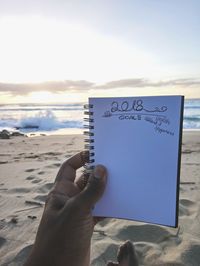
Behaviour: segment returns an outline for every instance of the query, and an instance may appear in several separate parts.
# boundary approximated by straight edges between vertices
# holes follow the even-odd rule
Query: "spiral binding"
[[[83,170],[84,175],[89,175],[92,171],[94,168],[94,164],[95,160],[93,159],[94,155],[95,155],[93,151],[94,149],[94,137],[93,139],[94,134],[93,129],[94,131],[94,121],[93,116],[94,112],[92,111],[93,105],[91,104],[87,104],[83,106],[85,110],[84,113],[84,123],[85,121],[84,129],[85,129],[83,133],[85,135],[85,139],[84,141],[85,143],[84,148],[87,150],[89,150],[89,161],[84,166],[84,172]]]

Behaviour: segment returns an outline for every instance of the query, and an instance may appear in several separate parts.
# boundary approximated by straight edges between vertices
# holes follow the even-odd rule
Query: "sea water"
[[[68,133],[71,134],[78,133],[82,133],[83,123],[83,103],[67,104],[35,104],[32,103],[28,104],[16,104],[0,105],[0,130],[5,129],[12,131],[16,131],[16,129],[23,133],[30,135],[37,135],[43,133],[48,135],[53,134],[64,134]]]
[[[67,134],[82,133],[83,129],[83,103],[57,104],[35,104],[32,103],[28,104],[0,104],[0,130],[5,129],[10,131],[14,131],[17,129],[21,132],[28,134],[30,136],[35,134],[37,135],[43,133],[48,135],[53,134]],[[185,100],[184,109],[184,115],[183,128],[193,130],[200,130],[200,99],[192,99],[188,100]]]

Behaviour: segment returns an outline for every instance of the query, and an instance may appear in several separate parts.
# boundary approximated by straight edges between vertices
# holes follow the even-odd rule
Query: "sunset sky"
[[[88,96],[124,96],[147,95],[182,94],[189,98],[200,98],[200,1],[196,0],[127,0],[121,1],[113,0],[0,0],[0,103],[17,103],[34,102],[38,103],[51,102],[78,102],[86,100]]]

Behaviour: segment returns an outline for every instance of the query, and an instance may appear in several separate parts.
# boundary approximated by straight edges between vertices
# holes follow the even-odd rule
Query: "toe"
[[[122,245],[121,245],[118,252],[117,259],[118,261],[120,266],[138,266],[138,261],[137,256],[135,251],[134,246],[131,241],[127,241]]]
[[[114,262],[109,261],[107,264],[107,266],[119,266],[119,264]]]
[[[120,246],[118,251],[117,258],[118,262],[120,262],[125,258],[128,256],[128,250],[126,242],[127,243],[126,241],[125,243],[124,243]]]

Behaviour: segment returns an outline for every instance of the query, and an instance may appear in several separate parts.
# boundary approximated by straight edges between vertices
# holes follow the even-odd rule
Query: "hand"
[[[96,220],[92,216],[91,211],[96,202],[99,200],[103,193],[105,188],[107,175],[105,167],[97,165],[87,181],[83,175],[75,180],[76,176],[76,170],[82,166],[88,161],[89,153],[87,152],[81,152],[64,162],[57,175],[53,189],[49,194],[46,202],[44,212],[39,227],[31,255],[25,265],[30,266],[50,265],[55,266],[67,265],[74,266],[88,266],[90,258],[90,244],[93,231]]]

